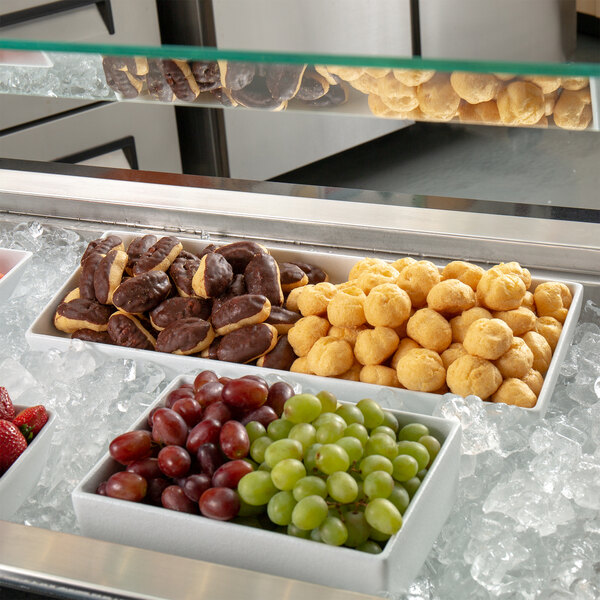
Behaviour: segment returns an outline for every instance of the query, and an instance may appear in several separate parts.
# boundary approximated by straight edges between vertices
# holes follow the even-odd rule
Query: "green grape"
[[[306,530],[311,530],[319,527],[327,517],[328,513],[328,507],[326,502],[321,496],[313,495],[301,499],[294,508],[292,514],[292,523],[298,528]]]
[[[331,474],[327,477],[326,484],[327,490],[332,499],[343,504],[348,504],[356,500],[358,493],[358,484],[352,476],[345,472],[341,471],[338,471]]]
[[[363,481],[363,487],[365,495],[371,500],[375,498],[387,498],[392,492],[394,488],[394,481],[391,475],[384,471],[374,471],[367,476]]]
[[[303,447],[304,453],[313,444],[316,442],[316,429],[310,423],[300,423],[293,426],[288,435],[288,439],[293,439],[299,441]]]
[[[257,470],[262,471],[269,472],[272,470],[270,466],[265,462],[264,461],[259,465]]]
[[[324,444],[317,451],[315,459],[316,465],[320,471],[328,475],[329,475],[337,471],[347,471],[349,467],[350,463],[348,455],[342,447],[334,444]]]
[[[367,498],[364,492],[364,487],[362,479],[356,479],[357,483],[358,489],[356,501],[359,502]]]
[[[320,538],[324,543],[335,546],[341,546],[347,541],[348,533],[346,526],[342,521],[342,520],[336,517],[328,516],[319,527]]]
[[[285,402],[282,417],[295,424],[302,423],[310,423],[316,419],[321,413],[322,408],[320,400],[314,394],[303,393],[291,397]]]
[[[346,427],[345,421],[342,424],[334,422],[329,423],[323,423],[316,428],[316,442],[324,444],[331,444],[342,438]],[[334,413],[326,413],[330,415]]]
[[[293,458],[298,460],[302,460],[303,452],[302,446],[299,441],[288,439],[282,439],[273,442],[272,444],[268,446],[265,452],[265,461],[272,469],[279,461],[289,458]]]
[[[384,425],[381,425],[371,430],[371,435],[374,435],[379,433],[383,433],[387,435],[393,439],[395,443],[396,441],[396,434],[394,430]]]
[[[347,425],[342,417],[332,412],[327,413],[322,413],[316,420],[311,423],[317,429],[321,426],[327,424],[332,424],[330,423],[338,424],[345,429]]]
[[[395,485],[394,489],[390,495],[387,499],[394,504],[401,514],[404,514],[410,502],[410,497],[408,493],[404,487],[400,485]]]
[[[388,410],[384,410],[384,419],[382,425],[386,426],[390,428],[397,433],[399,429],[399,425],[398,421],[396,417],[393,413]]]
[[[250,455],[252,459],[256,462],[260,464],[264,461],[265,452],[268,446],[270,446],[273,442],[269,436],[263,436],[258,438],[251,443],[250,450]]]
[[[319,472],[316,462],[316,456],[317,452],[322,445],[323,444],[316,443],[311,446],[305,451],[304,459],[304,463],[308,474],[313,474]]]
[[[391,460],[392,460],[398,455],[398,447],[396,442],[387,435],[383,433],[379,433],[370,436],[365,447],[365,455],[371,455],[375,454],[382,455]]]
[[[320,400],[322,408],[321,412],[324,413],[335,412],[337,405],[337,399],[333,393],[326,391],[322,391],[316,394],[317,398]]]
[[[365,517],[369,525],[373,528],[386,535],[393,535],[402,527],[402,516],[396,507],[388,500],[384,498],[375,498],[368,503],[365,510]]]
[[[406,425],[401,428],[398,434],[398,441],[418,441],[420,437],[429,435],[429,430],[427,426],[421,423],[414,422]]]
[[[413,477],[407,481],[402,483],[403,487],[405,488],[409,495],[411,499],[413,498],[421,484],[421,481],[417,477]]]
[[[373,399],[362,399],[357,404],[357,406],[364,416],[364,424],[367,429],[370,430],[378,426],[383,424],[384,418],[384,411]]]
[[[309,539],[315,542],[322,543],[323,541],[321,538],[320,530],[318,527],[310,531]]]
[[[295,500],[299,501],[303,498],[312,495],[318,495],[325,499],[327,495],[327,485],[325,481],[319,477],[313,476],[306,476],[297,481],[292,491]]]
[[[357,550],[372,554],[378,554],[382,552],[381,546],[376,542],[372,540],[368,540],[358,546],[357,545]]]
[[[399,441],[397,445],[398,454],[407,454],[413,456],[417,461],[419,466],[418,470],[425,469],[430,461],[430,457],[429,453],[424,445],[414,441]]]
[[[393,465],[392,461],[384,456],[374,454],[365,457],[359,464],[359,470],[363,480],[371,473],[377,471],[385,471],[391,475],[393,472]]]
[[[356,405],[352,404],[343,404],[336,409],[335,413],[343,418],[347,425],[354,423],[364,424],[364,417],[361,411]]]
[[[247,503],[242,499],[240,497],[240,508],[238,512],[238,517],[253,517],[260,514],[264,511],[264,506],[254,506]]]
[[[267,505],[267,513],[271,521],[276,524],[282,526],[288,526],[291,522],[292,511],[296,504],[296,502],[291,492],[287,491],[281,491],[272,496]]]
[[[305,539],[310,539],[310,531],[304,530],[299,528],[292,523],[287,526],[286,534],[291,536],[300,538]]]
[[[259,464],[255,461],[250,458],[246,457],[241,460],[243,460],[249,464],[251,467],[252,465],[253,470],[257,470],[259,466]]]
[[[264,426],[260,422],[256,421],[252,421],[247,423],[245,427],[251,444],[257,439],[261,437],[266,436],[266,430]]]
[[[363,447],[365,446],[369,438],[368,430],[362,425],[357,423],[353,423],[347,427],[344,431],[344,437],[354,437],[358,439]]]
[[[335,443],[346,451],[349,457],[351,464],[356,463],[362,458],[363,454],[363,447],[359,440],[354,437],[349,436],[347,437],[343,437],[337,440]]]
[[[266,505],[274,494],[278,492],[271,479],[270,473],[258,470],[247,474],[242,477],[238,483],[237,491],[243,501],[253,506]]]
[[[418,471],[416,475],[417,478],[422,482],[424,478],[427,474],[428,470],[427,469],[423,469],[419,471]]]
[[[389,534],[387,534],[380,531],[375,528],[371,527],[370,526],[370,531],[369,535],[370,539],[383,543],[387,541],[392,536]]]
[[[424,446],[428,451],[430,456],[430,460],[427,467],[431,466],[432,463],[438,454],[441,448],[440,442],[434,437],[430,435],[420,437],[417,441]]]
[[[413,456],[406,454],[400,454],[392,461],[393,469],[393,478],[397,481],[404,482],[416,476],[418,471],[418,465],[417,461]]]
[[[365,518],[364,512],[355,510],[351,510],[344,514],[344,522],[346,526],[348,534],[348,537],[345,543],[346,546],[354,548],[365,542],[369,537],[371,530]]]
[[[291,458],[279,461],[271,470],[271,477],[273,482],[278,489],[285,491],[293,489],[298,480],[306,476],[306,470],[304,464],[299,460]]]
[[[294,423],[283,418],[281,418],[271,422],[267,427],[267,433],[270,438],[275,441],[287,438],[289,432],[294,425]]]

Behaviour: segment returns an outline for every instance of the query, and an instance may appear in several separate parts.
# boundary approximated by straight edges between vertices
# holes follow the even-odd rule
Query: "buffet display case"
[[[532,3],[522,20],[546,18],[546,36],[529,55],[518,29],[482,41],[483,17],[467,2],[455,2],[453,16],[466,14],[463,44],[441,34],[435,3],[385,1],[377,15],[366,15],[364,2],[345,7],[280,2],[159,2],[143,12],[154,40],[120,37],[121,24],[139,12],[114,1],[55,4],[46,29],[43,2],[4,8],[0,21],[0,247],[26,253],[19,280],[0,308],[0,383],[18,406],[46,405],[53,415],[44,466],[36,486],[0,524],[0,588],[71,598],[353,598],[384,597],[402,600],[449,598],[593,598],[598,596],[600,465],[600,209],[590,193],[600,182],[588,156],[600,158],[600,62],[568,62],[574,41],[575,2]],[[124,244],[106,250],[121,261],[119,283],[137,279],[127,247],[144,236],[184,243],[178,250],[206,287],[210,251],[243,242],[276,264],[279,284],[283,265],[304,265],[305,287],[321,285],[368,298],[376,279],[357,290],[352,268],[363,260],[389,270],[376,284],[398,286],[401,270],[412,262],[432,265],[439,282],[448,263],[469,264],[482,277],[505,264],[519,293],[518,307],[552,325],[553,352],[542,360],[545,382],[528,405],[519,402],[517,393],[495,397],[453,393],[448,385],[407,390],[392,359],[402,338],[419,345],[405,323],[429,305],[410,296],[403,329],[364,321],[346,328],[358,332],[393,331],[394,349],[375,362],[361,358],[347,331],[338,333],[351,364],[347,370],[321,371],[298,349],[283,367],[265,368],[255,354],[231,361],[220,345],[148,352],[121,343],[93,318],[60,328],[61,307],[75,301],[99,303],[82,295],[82,255],[113,235]],[[299,392],[333,391],[344,403],[373,398],[402,424],[421,421],[442,443],[439,462],[419,471],[404,490],[412,499],[399,533],[382,535],[378,556],[324,544],[312,527],[312,539],[278,538],[262,518],[239,526],[173,512],[162,521],[160,509],[146,504],[118,508],[123,501],[98,495],[98,484],[116,468],[106,454],[111,440],[124,431],[144,428],[155,407],[179,385],[189,386],[203,369],[223,377],[264,376],[270,384],[286,380]],[[584,166],[572,176],[583,180],[563,202],[531,200],[524,196],[486,194],[487,172],[481,172],[473,197],[404,193],[388,192],[262,181],[341,150],[419,122],[435,127],[505,132],[524,171],[544,190],[559,184],[561,155]],[[139,310],[124,310],[113,296],[100,304],[108,315],[115,311],[154,348],[163,332]],[[530,298],[542,282],[552,282],[564,295],[550,317]],[[475,283],[471,298],[497,322],[507,309],[492,306]],[[530,156],[540,153],[557,165],[555,172],[537,172]],[[181,293],[171,272],[167,297],[204,298],[199,292]],[[296,318],[330,320],[326,312],[297,311]],[[282,329],[260,322],[279,341],[296,325]],[[210,175],[196,175],[189,162],[210,166]],[[289,287],[273,305],[284,306],[291,294]],[[328,275],[308,283],[315,266]],[[202,331],[217,325],[212,311]],[[80,28],[65,28],[64,19],[75,19]],[[39,97],[42,108],[25,106]],[[23,113],[12,111],[23,97]]]

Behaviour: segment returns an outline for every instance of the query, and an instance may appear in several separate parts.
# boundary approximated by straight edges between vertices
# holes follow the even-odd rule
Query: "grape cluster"
[[[296,394],[287,382],[278,382],[270,386],[261,377],[249,375],[237,379],[219,378],[213,371],[203,371],[196,376],[193,384],[183,384],[168,395],[164,406],[154,409],[148,419],[149,429],[126,432],[110,442],[109,452],[113,459],[126,467],[99,485],[97,492],[111,497],[150,504],[220,520],[232,520],[338,546],[342,545],[373,553],[380,552],[387,539],[401,528],[403,514],[440,448],[440,443],[422,423],[410,423],[401,427],[393,413],[383,409],[374,400],[364,399],[356,404],[341,404],[331,392]]]

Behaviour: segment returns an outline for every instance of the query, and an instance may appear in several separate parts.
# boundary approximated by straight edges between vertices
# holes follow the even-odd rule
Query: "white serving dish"
[[[163,508],[109,498],[95,493],[98,485],[121,467],[107,453],[73,491],[72,500],[82,534],[89,537],[272,574],[294,579],[371,594],[397,593],[407,588],[418,573],[450,511],[457,493],[461,431],[458,422],[393,410],[401,424],[416,421],[422,422],[443,442],[441,450],[405,513],[401,530],[390,539],[381,554],[373,555],[347,548],[339,548],[274,532],[172,511]],[[145,429],[148,415],[155,406],[163,404],[169,392],[184,382],[193,382],[193,376],[178,376],[131,429]],[[235,365],[215,363],[215,371],[220,375],[238,377],[245,373]],[[327,389],[342,399],[345,392],[340,380],[331,379]],[[322,389],[313,380],[302,386],[302,391],[316,392]],[[293,384],[297,383],[296,374],[289,373],[283,378]],[[277,372],[271,370],[269,378]]]
[[[583,293],[583,285],[559,279],[552,280],[564,282],[572,292],[573,300],[551,363],[545,378],[536,406],[526,410],[536,417],[543,417],[546,411],[563,361],[574,333],[581,308]],[[78,267],[27,330],[26,338],[32,349],[41,350],[56,348],[67,349],[71,342],[69,335],[55,329],[53,320],[56,308],[65,295],[78,286],[80,270]],[[351,268],[361,257],[322,252],[313,252],[271,248],[271,253],[278,262],[289,262],[298,261],[316,264],[327,272],[332,283],[338,283],[346,281]],[[98,350],[111,356],[153,361],[179,372],[185,372],[194,369],[210,369],[221,362],[196,357],[184,356],[103,344],[94,344]],[[443,396],[430,393],[413,393],[403,389],[389,388],[398,400],[397,408],[425,414],[432,414]],[[212,241],[186,238],[178,236],[187,250],[198,253]],[[352,381],[352,385],[362,389],[361,395],[374,395],[380,386]],[[113,234],[120,236],[126,246],[138,234],[133,232],[107,231],[103,237]],[[532,287],[546,280],[532,276]],[[331,378],[319,378],[323,390],[327,385]],[[306,375],[301,381],[308,381],[318,376]]]
[[[6,520],[10,518],[27,498],[35,487],[46,463],[49,449],[55,425],[56,414],[52,411],[47,409],[48,421],[22,454],[0,478],[0,520]],[[27,407],[15,405],[15,409],[17,413]]]
[[[24,251],[13,249],[0,248],[0,273],[5,274],[0,280],[0,303],[8,300],[16,287],[22,275],[27,263],[32,258],[32,253],[28,251]]]

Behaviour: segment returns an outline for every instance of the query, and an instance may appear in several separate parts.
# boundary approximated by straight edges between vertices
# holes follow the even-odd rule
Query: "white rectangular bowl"
[[[172,511],[163,508],[109,498],[95,493],[99,484],[121,468],[107,453],[73,491],[72,500],[82,534],[88,537],[281,576],[363,593],[380,594],[405,590],[417,575],[449,513],[456,496],[458,481],[461,430],[458,422],[393,410],[401,424],[416,421],[426,424],[434,436],[443,441],[441,450],[406,511],[401,530],[390,539],[381,554],[374,555],[343,547],[335,547],[274,532]],[[147,417],[153,408],[163,403],[169,392],[184,382],[193,382],[192,376],[179,376],[145,412],[131,429],[146,429]],[[213,365],[219,375],[238,377],[245,373],[234,365],[225,363]],[[341,400],[346,392],[340,380],[331,379],[327,388]],[[321,388],[312,382],[302,385],[302,391],[317,393]],[[293,384],[297,382],[296,374],[289,373],[283,378]],[[271,376],[278,372],[267,370]]]
[[[32,252],[13,249],[0,248],[0,273],[5,274],[0,280],[0,302],[4,302],[9,299],[18,283],[28,262],[32,256]]]
[[[563,361],[574,333],[581,308],[584,287],[578,283],[555,279],[566,284],[574,297],[535,408],[524,409],[537,417],[542,417],[546,411]],[[26,332],[26,338],[31,348],[36,350],[67,349],[71,342],[69,335],[56,329],[53,320],[56,308],[65,295],[79,285],[80,268],[78,267],[34,321]],[[153,361],[181,373],[194,369],[198,370],[215,368],[219,361],[187,356],[176,355],[112,345],[95,343],[98,350],[111,356]],[[292,262],[297,261],[316,264],[327,272],[332,283],[346,282],[351,268],[361,257],[342,255],[333,253],[301,251],[272,248],[271,253],[278,262]],[[432,414],[443,396],[431,393],[413,392],[396,388],[390,388],[398,402],[395,407],[424,414]],[[197,253],[211,243],[210,241],[193,239],[178,236],[186,250]],[[357,386],[360,397],[367,395],[375,395],[381,386],[353,381],[352,386]],[[126,246],[138,234],[130,232],[108,231],[103,237],[113,234],[120,236]],[[320,379],[321,389],[326,389],[328,383],[333,379],[307,375],[302,380]],[[532,277],[532,287],[544,281],[544,279]]]
[[[49,449],[55,425],[56,414],[52,411],[47,409],[48,421],[20,456],[0,478],[0,520],[8,520],[27,498],[35,487],[46,463]],[[26,406],[15,406],[16,413],[23,410]]]

